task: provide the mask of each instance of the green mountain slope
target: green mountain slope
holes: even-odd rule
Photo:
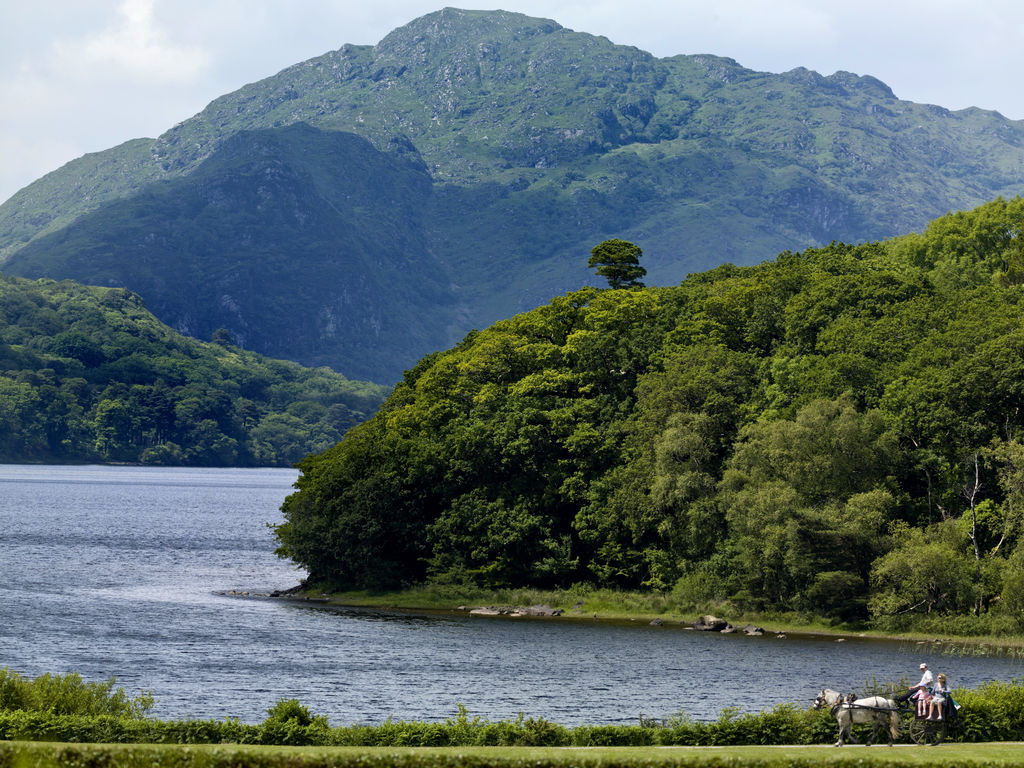
[[[123,289],[92,288],[71,283],[0,277],[0,462],[140,461],[144,463],[234,466],[287,466],[311,452],[323,450],[335,443],[348,428],[368,418],[386,394],[379,385],[348,380],[328,369],[305,369],[295,363],[269,359],[226,343],[204,343],[178,334],[156,320],[137,296]]]
[[[704,55],[663,58],[520,14],[444,9],[393,31],[375,46],[346,46],[226,95],[156,139],[142,140],[80,159],[34,183],[0,207],[0,252],[5,273],[124,285],[140,293],[164,320],[201,336],[210,328],[225,326],[252,348],[389,382],[423,353],[450,345],[464,333],[586,283],[585,257],[595,242],[621,236],[642,246],[651,283],[670,284],[723,261],[751,265],[780,251],[836,241],[861,242],[916,230],[938,215],[1020,192],[1024,171],[1024,124],[975,109],[954,112],[899,100],[877,79],[840,72],[828,77],[801,69],[781,74],[751,72],[729,59]],[[160,287],[137,273],[140,244],[191,217],[189,240],[166,252],[147,251],[144,258],[183,260],[182,280],[191,280],[176,306],[218,280],[222,265],[210,257],[230,246],[259,284],[280,284],[281,259],[260,250],[242,231],[246,220],[262,219],[270,204],[283,206],[258,233],[262,239],[293,239],[292,262],[314,282],[340,282],[326,265],[327,244],[345,236],[332,216],[313,216],[297,235],[289,207],[331,206],[346,225],[361,228],[344,271],[378,309],[363,323],[364,302],[325,329],[320,314],[333,300],[318,294],[295,319],[306,341],[296,343],[293,327],[276,336],[260,318],[259,302],[291,309],[291,302],[272,290],[257,297],[227,291],[238,310],[204,300],[164,310]],[[280,162],[311,177],[291,193],[264,202],[245,192],[256,177],[223,163],[223,154],[239,154],[238,136],[278,136]],[[206,183],[213,164],[236,194],[194,199],[190,209],[162,208],[156,202]],[[336,158],[326,136],[362,135],[381,157],[356,161],[351,143],[339,138]],[[300,129],[285,143],[282,129],[299,123],[318,130]],[[400,306],[417,321],[409,325],[394,311]],[[372,292],[395,282],[396,296]],[[378,177],[369,167],[395,169]]]
[[[426,247],[422,219],[431,184],[422,166],[380,153],[354,134],[320,131],[298,123],[287,128],[237,133],[187,177],[155,183],[131,199],[116,201],[27,246],[7,265],[9,274],[51,275],[104,286],[127,286],[147,299],[147,308],[178,331],[208,340],[217,328],[227,328],[241,346],[312,365],[335,365],[342,359],[353,377],[382,378],[382,371],[400,370],[408,362],[401,354],[411,346],[422,354],[432,350],[452,322],[453,291],[444,268]],[[426,305],[437,310],[423,314]]]
[[[410,370],[374,418],[350,431],[339,445],[303,462],[298,492],[285,502],[280,551],[309,569],[311,581],[351,588],[389,587],[427,579],[498,587],[590,585],[668,590],[683,610],[729,602],[738,608],[806,611],[846,618],[867,617],[894,627],[916,614],[979,613],[986,627],[1020,628],[1024,571],[1024,439],[1024,198],[938,219],[924,233],[856,246],[833,244],[751,267],[724,266],[689,278],[677,287],[577,291],[478,332]]]

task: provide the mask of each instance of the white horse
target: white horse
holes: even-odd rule
[[[847,739],[856,743],[850,732],[852,725],[871,722],[873,727],[871,736],[866,745],[871,746],[875,741],[879,728],[886,728],[889,746],[893,745],[895,739],[899,738],[899,718],[895,701],[879,696],[856,699],[844,701],[840,693],[830,689],[823,689],[814,700],[814,709],[829,707],[839,726],[839,736],[835,746],[842,746]]]

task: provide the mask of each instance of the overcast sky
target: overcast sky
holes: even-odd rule
[[[593,0],[566,2],[503,0],[497,5],[435,0],[1,0],[0,15],[0,202],[42,175],[83,154],[106,149],[133,138],[155,136],[196,113],[217,96],[348,43],[373,45],[391,30],[447,4],[468,8],[498,8],[553,19],[567,28],[607,37],[616,43],[633,45],[659,56],[706,53],[730,57],[752,69],[779,73],[801,65],[827,75],[839,70],[874,76],[888,84],[901,99],[958,109],[974,106],[995,110],[1014,120],[1024,119],[1024,4],[1018,0]]]

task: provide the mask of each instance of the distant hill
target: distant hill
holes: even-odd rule
[[[327,369],[307,369],[293,362],[269,359],[233,346],[225,331],[215,334],[219,343],[205,343],[178,334],[160,323],[146,310],[138,296],[123,289],[85,287],[75,283],[0,277],[0,462],[76,462],[87,461],[228,466],[289,466],[310,453],[333,446],[347,429],[367,419],[376,409],[387,392],[377,384],[349,380]]]
[[[389,383],[423,354],[452,345],[468,330],[524,310],[592,281],[584,266],[592,245],[619,236],[642,246],[649,283],[670,284],[722,262],[746,264],[834,240],[860,243],[920,229],[937,215],[1020,193],[1024,183],[1024,125],[975,108],[956,112],[900,100],[878,79],[841,72],[827,77],[801,68],[780,75],[750,71],[730,59],[701,54],[664,58],[520,14],[446,9],[413,21],[372,46],[346,46],[230,93],[156,139],[140,139],[75,161],[31,184],[0,207],[0,269],[9,274],[63,278],[131,288],[170,326],[203,339],[223,326],[248,348]]]
[[[23,248],[6,266],[11,273],[53,275],[91,284],[127,286],[146,298],[147,308],[180,331],[207,340],[217,328],[228,328],[239,344],[272,356],[342,369],[352,376],[383,379],[382,370],[398,370],[409,362],[396,354],[396,339],[403,339],[405,348],[430,349],[446,337],[456,303],[443,266],[430,254],[421,222],[432,184],[423,167],[377,151],[365,139],[349,133],[321,131],[300,123],[285,128],[238,132],[188,175],[153,183],[131,198],[116,200]]]

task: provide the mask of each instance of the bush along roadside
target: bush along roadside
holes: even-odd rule
[[[714,722],[697,722],[681,717],[660,721],[642,721],[640,725],[582,725],[570,728],[539,718],[519,717],[515,720],[497,721],[469,718],[463,708],[457,716],[444,722],[388,721],[382,724],[329,727],[322,716],[308,719],[271,717],[261,724],[244,724],[234,720],[214,721],[167,721],[100,715],[60,715],[46,712],[0,711],[0,740],[103,743],[228,744],[311,746],[405,747],[424,746],[697,746],[825,744],[835,740],[836,724],[826,711],[800,710],[790,704],[756,714],[744,714],[728,709]],[[1024,739],[1024,720],[1020,695],[1008,695],[993,683],[987,697],[958,693],[963,699],[961,738],[967,741],[999,741]]]
[[[137,707],[109,682],[97,693],[115,699],[118,706],[106,708],[93,697],[67,696],[68,685],[54,686],[54,678],[47,677],[48,690],[57,692],[53,700],[11,695],[16,687],[33,684],[8,673],[0,688],[0,740],[95,743],[220,744],[375,747],[380,746],[674,746],[807,745],[831,743],[836,737],[836,722],[826,711],[804,710],[789,703],[753,715],[727,708],[715,722],[696,722],[682,715],[662,720],[640,719],[639,725],[582,725],[569,728],[541,718],[520,716],[514,720],[492,721],[472,716],[461,704],[455,716],[443,722],[388,721],[378,724],[331,727],[325,717],[314,715],[296,699],[277,701],[262,724],[245,724],[233,719],[166,721],[143,716],[152,701],[147,695]],[[1024,740],[1024,679],[1007,682],[990,682],[974,690],[957,690],[954,695],[961,704],[958,727],[949,739],[968,742]],[[72,691],[85,687],[80,678],[69,676]]]
[[[457,717],[443,722],[417,722],[389,721],[381,724],[328,727],[322,717],[304,724],[300,720],[268,718],[263,724],[249,725],[233,721],[180,721],[136,720],[108,715],[88,716],[58,715],[52,713],[16,711],[0,712],[0,740],[100,743],[220,744],[312,746],[625,746],[783,744],[820,744],[835,739],[835,724],[825,713],[800,711],[788,706],[755,715],[726,711],[718,721],[707,723],[679,719],[656,723],[646,721],[641,725],[589,725],[566,727],[541,718],[523,717],[502,722],[468,718],[463,709]]]

